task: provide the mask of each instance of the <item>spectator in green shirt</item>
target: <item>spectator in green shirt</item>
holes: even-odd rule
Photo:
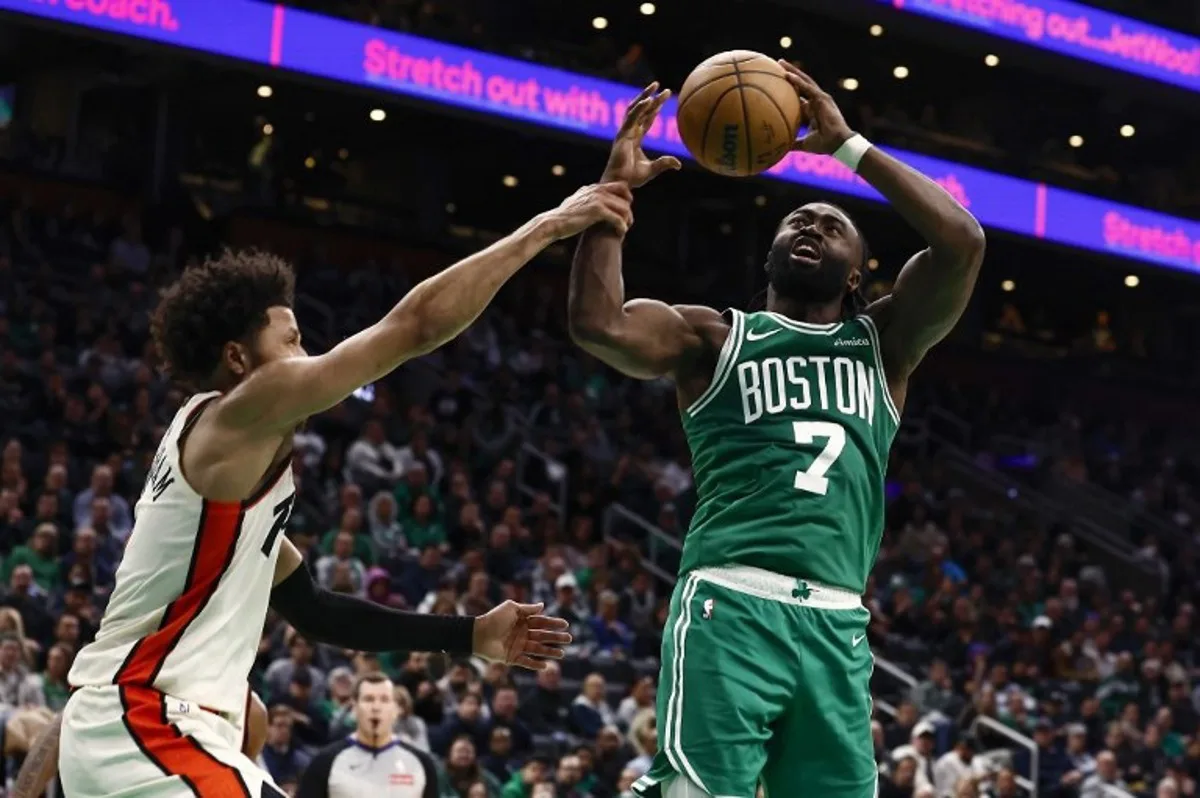
[[[8,584],[14,569],[20,565],[28,565],[33,572],[35,583],[44,591],[52,593],[58,588],[60,581],[59,561],[57,556],[58,540],[58,529],[54,523],[46,522],[38,525],[28,545],[14,547],[9,557],[5,560],[0,577],[4,584]]]
[[[353,507],[347,509],[343,512],[338,526],[329,530],[322,538],[319,548],[322,554],[329,555],[333,553],[333,546],[339,532],[349,532],[353,538],[353,547],[352,556],[360,561],[366,566],[374,565],[376,561],[374,545],[369,534],[364,532],[364,521],[362,511]]]
[[[433,499],[428,495],[423,494],[415,497],[413,501],[409,520],[404,523],[403,532],[409,546],[419,550],[432,543],[438,545],[443,546],[448,542],[445,530],[439,519],[435,516]]]

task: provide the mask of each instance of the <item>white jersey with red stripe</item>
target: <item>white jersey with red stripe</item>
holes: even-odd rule
[[[80,650],[68,677],[73,687],[113,684],[145,686],[220,712],[240,716],[245,706],[248,675],[255,659],[268,605],[276,561],[295,494],[289,458],[279,463],[253,497],[241,502],[220,502],[204,499],[185,481],[179,465],[180,445],[204,407],[217,393],[195,395],[179,410],[162,440],[135,510],[135,523],[116,576],[116,585],[93,643]]]

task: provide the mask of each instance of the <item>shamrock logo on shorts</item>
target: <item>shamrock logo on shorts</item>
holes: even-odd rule
[[[792,597],[805,601],[810,598],[812,592],[806,581],[802,580],[797,580],[797,586],[792,591]]]

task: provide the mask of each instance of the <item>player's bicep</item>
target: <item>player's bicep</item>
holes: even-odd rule
[[[575,335],[576,341],[586,350],[622,373],[638,379],[651,379],[673,375],[704,346],[699,327],[707,314],[719,320],[719,313],[709,308],[690,306],[672,306],[653,299],[634,299],[625,303],[617,320],[602,330],[586,335]]]
[[[870,307],[867,312],[876,322],[880,330],[884,362],[892,379],[907,379],[929,350],[949,334],[963,314],[971,297],[982,260],[982,250],[967,255],[925,249],[912,257],[898,275],[891,294]]]
[[[348,397],[357,389],[386,375],[407,359],[422,354],[419,325],[411,315],[392,314],[383,320],[357,333],[321,355],[289,358],[266,364],[258,369],[219,402],[217,414],[218,424],[233,429],[253,430],[256,434],[271,435],[290,430],[307,418],[331,408]]]

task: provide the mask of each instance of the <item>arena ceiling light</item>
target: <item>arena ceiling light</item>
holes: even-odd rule
[[[869,258],[867,264],[868,270],[874,271],[878,269],[879,265],[879,261],[875,258]]]
[[[765,207],[767,203],[767,198],[763,195],[757,195],[754,199],[754,204],[758,207]]]
[[[653,15],[656,11],[656,7],[654,3],[650,2],[644,2],[639,6],[640,13],[647,16]]]
[[[518,178],[512,175],[505,175],[502,180],[503,185],[508,188],[515,188],[519,183]]]
[[[273,94],[273,89],[270,85],[264,84],[257,87],[257,95],[261,98],[270,98]]]
[[[884,29],[881,25],[877,24],[870,25],[869,31],[870,35],[874,37],[881,37],[884,33]]]
[[[854,91],[858,89],[860,84],[858,80],[852,77],[847,77],[842,80],[840,84],[842,88],[848,91]]]
[[[986,54],[984,61],[986,66],[990,67],[994,67],[999,66],[1000,60],[998,56],[994,54]]]
[[[306,169],[312,169],[316,166],[316,161],[314,157],[310,155],[304,159],[304,165]]]
[[[1076,148],[1082,147],[1084,143],[1084,139],[1082,136],[1075,134],[1077,135],[1071,135],[1068,139],[1068,143],[1071,147]]]
[[[607,28],[609,23],[606,17],[598,16],[592,19],[592,26],[597,30],[603,30]]]
[[[910,75],[909,70],[906,66],[900,65],[893,68],[893,76],[898,79],[905,79]]]
[[[560,164],[556,164],[552,166],[551,171],[552,175],[559,177],[565,175],[566,171],[565,167]]]
[[[262,128],[262,133],[267,136],[273,135],[274,131],[274,126],[270,123],[265,123]]]
[[[376,107],[369,112],[369,118],[375,122],[383,122],[387,117],[386,111]]]
[[[1002,281],[1001,286],[1002,291],[1007,293],[1015,290],[1015,283],[1012,279],[1007,279]]]
[[[1119,132],[1122,137],[1129,138],[1135,135],[1136,130],[1134,126],[1130,124],[1125,124],[1120,127]]]
[[[1124,279],[1124,286],[1131,288],[1135,288],[1139,286],[1140,280],[1138,276],[1134,274],[1129,274]]]
[[[780,48],[787,49],[792,46],[793,42],[792,38],[788,36],[782,36],[779,41]]]

